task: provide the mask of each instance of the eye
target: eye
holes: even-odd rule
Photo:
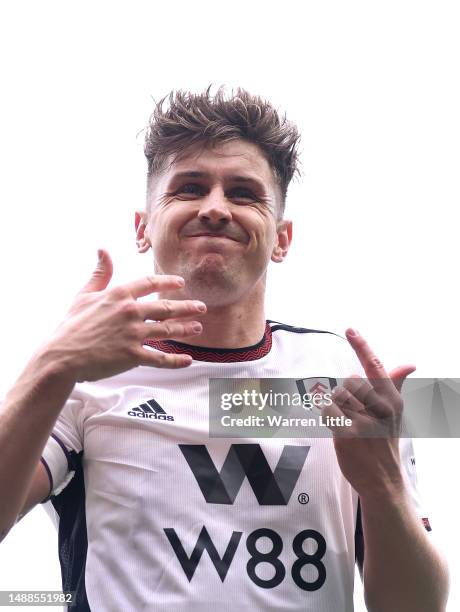
[[[182,186],[176,191],[176,195],[199,196],[204,195],[205,190],[203,186],[199,184],[189,183]]]
[[[256,196],[250,189],[242,187],[234,187],[229,192],[229,197],[240,200],[249,201],[253,201],[258,200]]]

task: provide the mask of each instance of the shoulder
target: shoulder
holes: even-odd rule
[[[300,326],[296,326],[268,319],[267,322],[270,327],[272,332],[281,331],[286,332],[289,334],[314,334],[312,335],[320,334],[324,335],[325,334],[334,336],[341,339],[342,341],[346,339],[345,338],[336,333],[331,331],[309,328]]]
[[[353,373],[361,374],[361,368],[354,352],[345,338],[339,334],[332,331],[288,324],[277,321],[268,320],[272,334],[272,342],[276,353],[293,364],[297,361],[304,364],[313,364],[322,371],[337,371],[339,377],[347,376]]]
[[[278,321],[268,320],[267,322],[269,326],[274,340],[281,342],[301,347],[310,346],[330,348],[334,347],[343,348],[346,352],[350,347],[346,339],[338,334],[332,331],[282,323]]]

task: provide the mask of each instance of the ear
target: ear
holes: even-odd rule
[[[277,231],[277,243],[274,248],[272,253],[271,260],[274,262],[279,263],[283,261],[287,254],[292,240],[292,221],[287,220],[283,220],[278,222]]]
[[[147,215],[146,211],[135,211],[135,219],[136,241],[137,249],[139,253],[143,253],[147,252],[151,245],[149,239],[145,234],[145,230],[148,223],[147,219]]]

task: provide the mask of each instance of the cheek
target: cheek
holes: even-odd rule
[[[271,253],[277,241],[276,225],[269,220],[264,219],[260,220],[258,224],[254,226],[253,236],[252,234],[254,249],[260,252],[261,257],[265,256],[267,253]]]
[[[268,212],[264,210],[260,210],[255,207],[249,207],[246,209],[242,210],[240,214],[234,214],[234,221],[240,224],[251,237],[251,241],[257,245],[272,243],[276,234],[276,224],[272,215]]]
[[[149,235],[153,251],[160,249],[177,242],[177,234],[178,230],[176,218],[169,214],[158,214],[153,217],[149,225]]]

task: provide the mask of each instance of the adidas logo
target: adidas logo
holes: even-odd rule
[[[167,421],[174,421],[174,417],[167,414],[163,408],[153,399],[152,399],[128,411],[128,416],[138,417],[146,419],[153,419]]]

